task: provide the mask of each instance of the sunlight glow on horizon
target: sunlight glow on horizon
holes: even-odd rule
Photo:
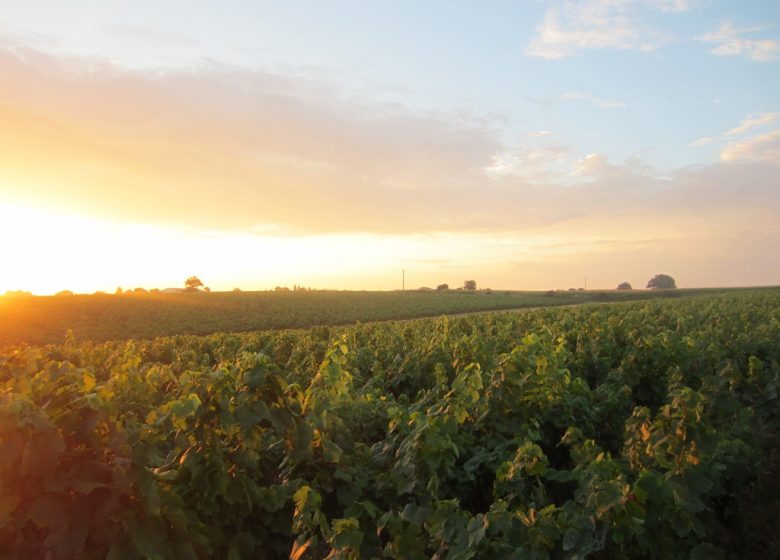
[[[640,288],[656,273],[671,274],[681,288],[780,284],[780,91],[779,4],[764,0],[735,7],[725,0],[701,2],[583,0],[489,4],[454,3],[452,10],[428,3],[379,1],[354,9],[352,2],[237,3],[204,2],[182,19],[187,3],[129,3],[98,10],[93,2],[32,0],[8,5],[0,25],[0,232],[4,259],[0,265],[0,292],[20,290],[43,294],[180,287],[193,274],[213,290],[263,290],[298,284],[318,289],[399,290],[403,268],[408,289],[476,280],[480,289],[537,290],[590,287],[612,289],[625,280]]]
[[[182,287],[185,278],[193,274],[198,275],[214,290],[247,289],[270,289],[275,285],[293,283],[287,279],[300,278],[298,284],[316,283],[317,277],[375,267],[388,256],[388,249],[370,252],[359,237],[338,239],[338,245],[352,251],[362,250],[361,263],[349,262],[339,255],[341,251],[330,251],[334,241],[327,236],[315,238],[276,238],[239,233],[188,230],[114,221],[22,206],[0,205],[0,237],[14,241],[7,244],[7,258],[17,266],[5,267],[0,276],[0,293],[9,290],[23,290],[42,295],[68,289],[77,293],[89,293],[99,290],[111,293],[118,287],[125,289]]]
[[[312,236],[275,237],[234,232],[204,231],[121,222],[19,205],[1,204],[0,209],[0,236],[7,240],[5,257],[15,266],[4,267],[0,275],[0,293],[21,289],[39,295],[50,295],[65,289],[78,293],[112,292],[118,287],[125,289],[182,287],[185,278],[194,273],[215,291],[228,291],[235,287],[247,290],[270,289],[277,285],[288,286],[295,284],[324,289],[397,289],[400,268],[409,268],[411,282],[415,272],[426,271],[431,279],[446,278],[454,260],[461,259],[469,266],[485,268],[506,243],[491,238],[487,241],[458,235],[392,236],[335,234]],[[450,249],[442,252],[441,244]]]
[[[479,288],[540,290],[587,286],[594,289],[609,289],[626,279],[638,288],[656,271],[668,270],[658,266],[664,257],[653,245],[687,247],[687,255],[702,255],[701,241],[668,231],[667,239],[643,241],[644,236],[652,233],[652,226],[635,225],[632,242],[602,239],[585,224],[518,234],[497,233],[448,233],[404,235],[348,234],[276,236],[121,222],[17,204],[0,204],[0,238],[7,240],[5,254],[7,265],[0,270],[0,292],[21,290],[47,296],[66,289],[75,293],[114,292],[120,286],[123,290],[181,288],[186,277],[197,275],[214,291],[266,290],[295,284],[319,289],[392,290],[401,288],[401,270],[406,269],[406,289],[447,283],[454,289],[467,279],[477,279]],[[697,286],[696,280],[677,275],[679,287]],[[626,260],[636,256],[645,263],[640,268]],[[740,285],[726,278],[719,285]]]
[[[2,204],[0,208],[0,236],[13,242],[7,244],[6,256],[15,266],[4,267],[0,275],[0,292],[22,290],[48,296],[65,289],[77,293],[114,292],[116,288],[180,288],[186,276],[197,275],[214,291],[272,289],[276,286],[302,285],[320,289],[392,290],[400,288],[400,270],[407,269],[407,289],[447,282],[454,288],[468,278],[480,278],[480,286],[510,289],[546,289],[550,284],[523,273],[515,283],[501,283],[495,264],[512,256],[547,261],[566,260],[569,250],[567,238],[541,233],[519,237],[502,234],[460,234],[446,233],[419,235],[334,234],[311,236],[272,236],[223,231],[207,231],[114,221],[22,205]],[[587,236],[578,233],[578,249],[600,250],[598,241],[587,242]]]

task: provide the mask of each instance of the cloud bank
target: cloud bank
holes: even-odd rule
[[[301,235],[331,233],[408,234],[502,232],[513,234],[553,227],[577,237],[583,231],[614,239],[630,229],[685,232],[704,227],[715,237],[725,229],[744,231],[763,227],[764,221],[750,218],[758,210],[771,221],[780,219],[777,133],[735,138],[715,165],[659,172],[637,161],[614,163],[603,154],[594,154],[540,138],[526,146],[505,146],[491,121],[448,114],[414,112],[405,107],[340,96],[336,88],[303,75],[289,76],[210,64],[192,70],[149,73],[131,72],[100,62],[59,58],[22,48],[4,48],[0,52],[0,192],[6,200],[34,203],[129,221],[280,235]],[[752,115],[739,126],[748,132],[770,117]]]

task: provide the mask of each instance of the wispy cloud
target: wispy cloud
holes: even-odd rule
[[[780,120],[780,112],[762,112],[758,113],[751,113],[741,120],[739,125],[728,130],[717,136],[709,136],[698,139],[691,143],[692,147],[721,143],[719,154],[721,161],[729,163],[749,161],[769,161],[780,163],[780,130],[766,131],[766,129]],[[757,129],[765,129],[764,133],[756,134]],[[727,142],[724,146],[722,142]]]
[[[721,160],[725,162],[766,161],[780,164],[780,130],[775,130],[764,134],[755,136],[742,140],[730,142],[724,147],[720,154]]]
[[[567,100],[576,100],[588,102],[600,108],[604,108],[608,109],[613,108],[622,108],[626,106],[625,102],[617,100],[611,100],[599,98],[589,93],[579,91],[581,92],[570,92],[562,94],[560,98]]]
[[[662,12],[669,12],[676,13],[690,10],[701,4],[701,0],[644,0],[644,3],[653,8]]]
[[[560,165],[565,162],[567,157],[573,155],[573,150],[568,146],[558,143],[551,143],[546,145],[514,149],[493,157],[490,165],[484,168],[485,174],[494,179],[519,178],[534,183],[553,183],[561,174]]]
[[[618,169],[610,163],[604,154],[595,153],[591,153],[577,160],[574,164],[571,175],[583,177],[603,177],[614,174]]]
[[[754,39],[748,37],[765,29],[764,27],[740,28],[731,22],[724,22],[714,31],[698,36],[698,40],[716,45],[708,52],[720,56],[743,56],[751,60],[759,62],[769,62],[777,60],[780,55],[780,40],[772,39]]]
[[[724,136],[732,136],[744,134],[749,131],[755,128],[769,125],[774,123],[780,117],[780,113],[776,112],[766,112],[762,113],[753,113],[744,118],[737,127],[732,128],[724,133]]]
[[[698,147],[711,144],[717,141],[718,137],[709,136],[707,137],[703,137],[691,142],[690,146],[694,147]]]
[[[682,12],[690,9],[698,3],[692,0],[567,0],[548,9],[536,30],[536,34],[525,51],[527,55],[551,59],[570,57],[587,50],[613,49],[620,50],[632,50],[646,52],[655,50],[667,40],[662,32],[642,24],[643,14],[650,10],[666,12]]]
[[[631,183],[642,183],[648,187],[656,188],[662,184],[659,180],[667,181],[658,171],[637,155],[629,157],[621,164],[612,163],[607,156],[601,153],[591,153],[573,162],[571,169],[571,177],[582,178],[604,182],[623,183],[629,192]]]

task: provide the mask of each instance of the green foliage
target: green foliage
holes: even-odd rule
[[[498,292],[453,290],[390,292],[297,291],[293,292],[212,292],[207,299],[197,290],[178,293],[151,292],[143,297],[117,297],[105,294],[84,295],[78,294],[68,297],[0,297],[0,349],[15,344],[61,344],[66,331],[72,330],[78,340],[95,342],[174,335],[253,331],[261,329],[306,328],[316,325],[342,325],[350,323],[438,316],[448,314],[583,303],[591,301],[621,301],[670,297],[678,295],[713,294],[738,290],[734,289],[702,290],[619,292],[562,292],[552,299],[543,292]]]
[[[516,559],[721,558],[767,551],[753,542],[770,542],[771,535],[756,532],[756,510],[776,508],[775,478],[764,470],[775,465],[780,411],[780,292],[765,290],[702,298],[560,309],[293,331],[187,336],[97,344],[77,342],[72,334],[59,346],[10,348],[0,353],[0,557],[62,560],[99,558],[358,559],[363,558]]]
[[[195,276],[191,276],[186,279],[184,284],[186,291],[197,291],[199,288],[204,286],[204,283],[199,278]]]
[[[676,283],[674,279],[670,276],[665,274],[658,274],[651,278],[648,282],[646,287],[649,289],[676,289]]]

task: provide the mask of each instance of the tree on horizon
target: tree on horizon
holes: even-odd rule
[[[646,287],[649,289],[675,289],[677,288],[675,280],[671,276],[664,274],[658,274],[651,278],[648,282]]]
[[[199,288],[204,286],[204,283],[196,276],[191,276],[185,280],[185,291],[197,291]]]

